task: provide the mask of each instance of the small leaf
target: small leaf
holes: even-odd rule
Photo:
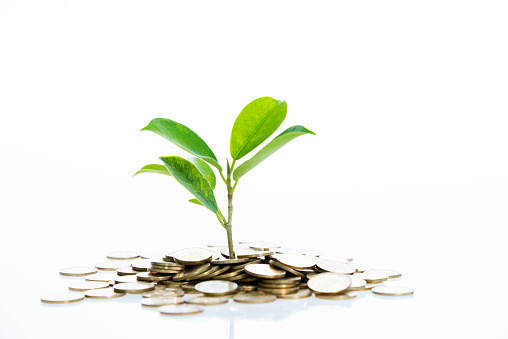
[[[199,205],[203,206],[203,205],[198,199],[192,198],[194,199],[190,199],[189,202]]]
[[[213,171],[209,165],[207,163],[200,159],[195,157],[190,157],[189,155],[188,160],[192,162],[209,183],[212,189],[213,190],[216,186],[216,177]]]
[[[189,128],[172,120],[163,118],[155,118],[145,127],[141,131],[146,130],[151,131],[161,136],[195,156],[200,158],[214,166],[220,171],[222,171],[221,167],[218,163],[214,154],[205,141]]]
[[[143,167],[132,176],[134,176],[141,173],[154,173],[166,175],[171,176],[171,174],[164,165],[156,164],[150,164]]]
[[[300,125],[296,125],[287,129],[267,144],[260,150],[250,159],[241,164],[233,173],[233,179],[236,181],[267,158],[278,150],[286,144],[297,137],[304,134],[311,134],[315,135],[315,133],[311,131]]]
[[[275,132],[285,119],[287,110],[287,105],[285,101],[281,101],[268,97],[261,97],[253,101],[244,107],[236,119],[232,129],[230,144],[230,152],[233,159],[238,160],[250,152],[262,143]]]
[[[216,214],[218,209],[214,194],[209,183],[192,162],[177,156],[169,156],[167,157],[160,157],[168,170],[178,182],[197,198],[202,204]]]

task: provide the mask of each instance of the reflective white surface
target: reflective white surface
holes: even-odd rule
[[[217,2],[129,1],[46,1],[2,0],[0,8],[0,338],[136,338],[145,337],[268,338],[279,337],[430,338],[508,338],[506,248],[508,169],[506,153],[508,123],[507,2],[425,1],[300,2],[296,1]],[[140,296],[64,305],[41,305],[40,296],[65,290],[72,279],[58,276],[59,268],[100,263],[113,250],[168,251],[227,238],[210,212],[187,202],[189,194],[169,178],[153,175],[131,177],[138,169],[164,155],[186,155],[182,150],[153,134],[138,131],[154,117],[168,117],[189,126],[207,142],[222,164],[228,154],[231,125],[242,107],[254,98],[267,95],[288,101],[288,115],[280,131],[298,123],[317,133],[294,140],[244,177],[234,193],[234,239],[276,241],[287,247],[320,250],[335,256],[353,256],[357,264],[402,271],[403,278],[389,283],[414,287],[414,297],[382,297],[364,293],[353,301],[332,301],[316,299],[283,300],[261,305],[228,304],[207,307],[203,314],[177,317],[165,316],[139,305]],[[225,210],[225,189],[218,183],[216,194],[219,205]]]

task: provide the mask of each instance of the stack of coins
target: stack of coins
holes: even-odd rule
[[[412,295],[414,291],[408,287],[383,285],[386,280],[401,278],[401,272],[387,269],[369,269],[353,266],[352,258],[321,255],[317,252],[281,248],[278,244],[257,242],[248,248],[235,248],[236,258],[229,258],[229,250],[222,248],[209,249],[197,247],[187,248],[166,254],[161,258],[139,259],[137,252],[126,251],[108,253],[107,258],[117,260],[86,267],[73,267],[61,269],[61,276],[83,277],[83,281],[75,281],[68,286],[72,292],[48,295],[40,299],[44,303],[63,303],[78,302],[85,298],[100,298],[105,299],[123,297],[126,293],[143,295],[141,305],[149,307],[159,307],[162,314],[191,314],[201,312],[203,305],[217,305],[226,303],[232,300],[243,303],[263,303],[272,302],[278,299],[291,299],[308,298],[314,294],[317,298],[331,300],[353,299],[360,293],[364,292],[384,296],[405,296]],[[132,263],[126,263],[124,259],[138,259]],[[97,273],[97,269],[105,271],[117,271]],[[188,294],[200,294],[196,296],[185,296]]]

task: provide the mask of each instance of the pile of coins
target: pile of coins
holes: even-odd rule
[[[284,249],[273,243],[254,243],[247,247],[235,248],[236,259],[229,258],[229,251],[225,248],[203,248],[197,247],[187,248],[156,258],[138,260],[127,266],[122,260],[139,258],[139,253],[127,251],[108,253],[107,258],[115,260],[97,264],[93,267],[74,267],[61,269],[60,276],[84,276],[85,280],[73,282],[69,287],[71,292],[47,295],[40,300],[46,303],[67,303],[80,301],[85,298],[104,299],[123,297],[126,293],[142,294],[141,305],[148,307],[158,307],[161,314],[191,314],[203,312],[202,305],[214,305],[227,303],[231,300],[242,303],[263,303],[272,302],[278,299],[291,299],[308,298],[314,294],[317,298],[333,300],[354,299],[359,291],[371,291],[376,294],[390,296],[406,296],[415,293],[410,287],[378,285],[389,279],[400,278],[402,274],[398,271],[383,269],[363,269],[354,265],[351,258],[337,258],[319,254],[315,255],[299,253],[293,250]]]

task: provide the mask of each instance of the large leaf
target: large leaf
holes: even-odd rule
[[[209,165],[207,163],[200,159],[195,157],[190,157],[189,155],[188,160],[190,161],[194,164],[199,171],[205,178],[209,182],[212,189],[213,190],[216,186],[216,177],[213,171]]]
[[[276,100],[270,97],[261,97],[253,101],[243,108],[235,121],[232,130],[230,144],[230,152],[233,159],[238,160],[250,152],[262,143],[275,132],[282,123],[286,116],[287,109],[287,105],[285,101]]]
[[[143,167],[132,176],[134,176],[141,173],[153,173],[166,175],[171,176],[171,174],[164,165],[156,164],[150,164]]]
[[[223,171],[221,167],[218,163],[214,154],[205,141],[189,128],[172,120],[163,118],[155,118],[145,127],[141,131],[146,130],[151,131],[163,137],[183,149],[187,151],[193,155],[202,159],[216,167],[219,171]]]
[[[233,173],[233,179],[236,181],[241,177],[259,164],[282,147],[292,140],[301,135],[306,134],[311,134],[315,135],[315,133],[311,131],[300,125],[296,125],[287,129],[271,141],[260,150],[250,159],[241,164]]]
[[[159,159],[163,161],[168,170],[178,182],[182,185],[199,200],[202,204],[216,214],[218,209],[215,197],[212,189],[209,183],[192,162],[177,156],[159,157]]]

